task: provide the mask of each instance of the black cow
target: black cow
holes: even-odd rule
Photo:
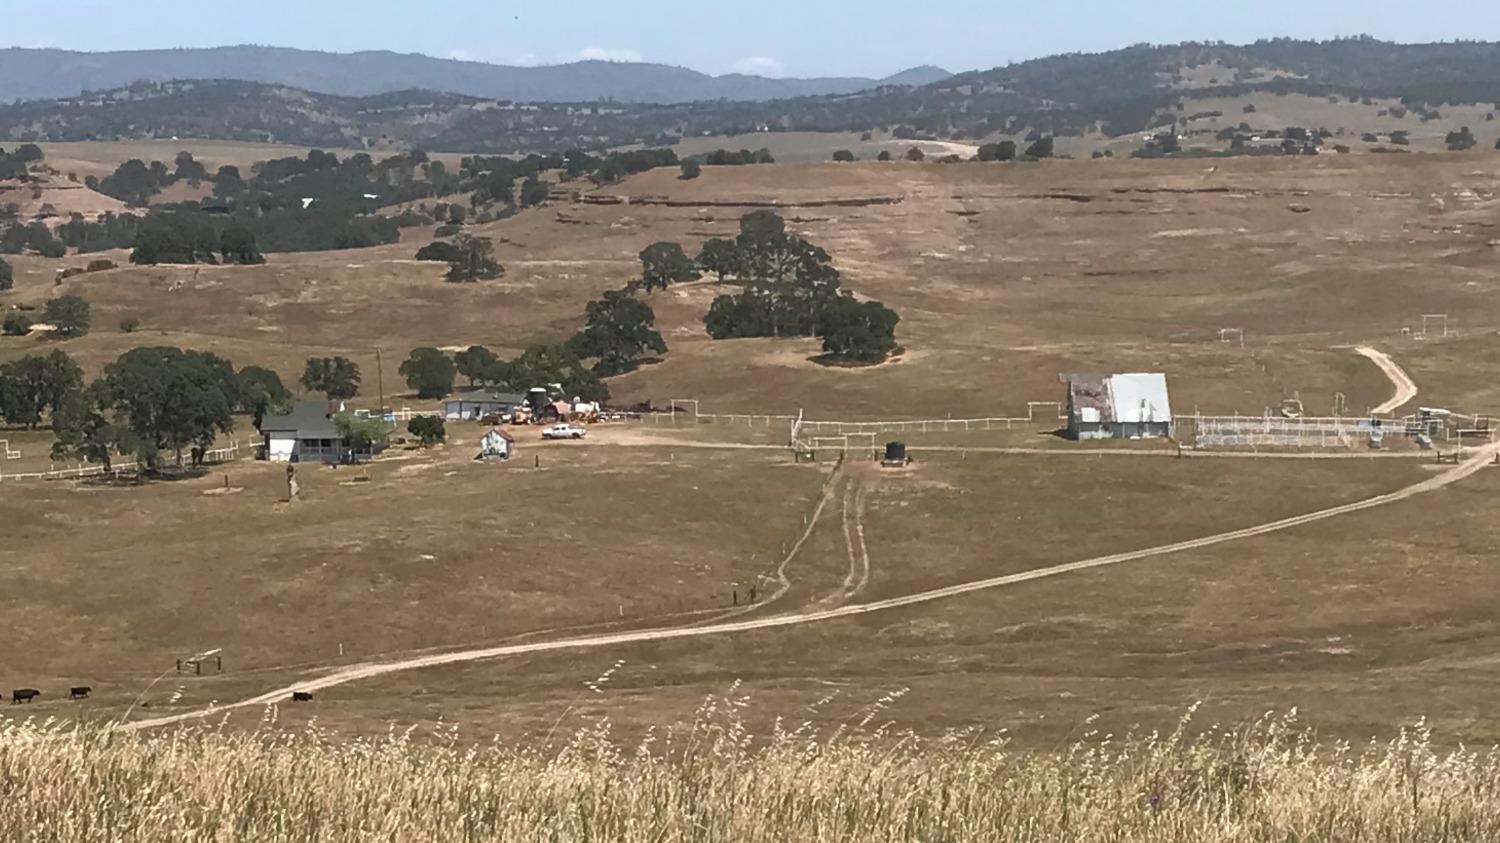
[[[92,691],[91,686],[75,686],[70,689],[69,699],[74,700],[81,700],[89,697]]]
[[[295,702],[308,702],[313,700],[313,693],[309,691],[294,691],[292,694],[292,700]]]
[[[42,694],[38,689],[15,689],[12,693],[12,704],[29,703]]]

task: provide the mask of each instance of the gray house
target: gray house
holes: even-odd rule
[[[477,420],[493,414],[500,415],[509,415],[526,401],[526,396],[512,393],[503,393],[488,389],[479,389],[453,396],[444,402],[444,415],[447,420]]]
[[[374,451],[369,448],[354,451],[339,431],[333,417],[344,411],[343,402],[335,400],[310,400],[297,402],[288,414],[264,417],[260,426],[265,458],[277,462],[317,462],[335,464],[370,459]]]
[[[1174,425],[1165,375],[1158,373],[1131,373],[1108,375],[1062,375],[1061,379],[1068,385],[1067,408],[1067,437],[1075,440],[1169,438],[1173,435]]]

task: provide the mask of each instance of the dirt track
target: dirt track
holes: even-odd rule
[[[856,616],[930,602],[1049,577],[1207,547],[1231,541],[1268,534],[1396,502],[1452,485],[1481,470],[1500,454],[1500,442],[1477,448],[1469,459],[1452,468],[1403,489],[1354,502],[1264,524],[1186,541],[1094,558],[868,603],[699,626],[622,632],[450,652],[400,660],[353,665],[231,704],[117,725],[117,729],[130,731],[175,724],[229,710],[269,705],[287,699],[293,691],[315,691],[388,674],[423,668],[559,650],[610,647],[621,645],[794,626]]]
[[[1371,410],[1372,415],[1392,413],[1416,397],[1418,393],[1418,388],[1409,376],[1386,354],[1368,346],[1359,346],[1354,351],[1375,363],[1392,382],[1395,392],[1392,398]]]

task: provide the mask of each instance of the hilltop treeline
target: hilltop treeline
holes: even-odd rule
[[[263,253],[360,248],[398,241],[401,228],[442,224],[445,236],[456,233],[465,222],[486,223],[547,200],[550,190],[543,176],[554,171],[559,181],[586,178],[599,185],[656,167],[675,166],[679,160],[671,150],[638,150],[597,155],[579,150],[520,158],[473,156],[463,158],[457,173],[420,150],[376,160],[366,152],[341,157],[314,148],[305,156],[291,156],[255,163],[247,173],[229,164],[212,173],[188,151],[178,153],[171,167],[160,161],[127,160],[106,178],[88,177],[86,185],[137,209],[123,214],[106,213],[93,221],[75,213],[54,228],[43,221],[24,222],[14,208],[0,209],[0,253],[32,252],[47,257],[62,257],[70,247],[85,252],[130,248],[137,263],[261,262]],[[0,161],[22,161],[21,173],[43,160],[39,149],[31,145],[8,155],[0,148]],[[181,183],[202,191],[202,198],[166,203],[159,202],[161,192]],[[409,207],[396,213],[381,210],[402,204]]]
[[[1276,39],[1240,46],[1217,43],[1141,45],[1103,53],[1059,55],[951,77],[920,87],[886,86],[853,94],[802,97],[761,102],[713,100],[675,105],[604,103],[512,103],[417,91],[359,99],[292,91],[283,87],[222,80],[143,84],[116,91],[51,102],[23,103],[0,108],[0,135],[29,140],[85,140],[174,135],[359,147],[397,140],[412,146],[511,153],[599,150],[630,145],[669,146],[685,137],[759,132],[904,130],[919,135],[957,139],[1033,130],[1050,135],[1075,135],[1097,130],[1116,135],[1146,130],[1185,96],[1237,96],[1261,91],[1399,98],[1410,107],[1495,101],[1500,95],[1500,44],[1468,42],[1403,46],[1363,37],[1322,42]],[[1204,68],[1210,77],[1183,91],[1184,72]]]

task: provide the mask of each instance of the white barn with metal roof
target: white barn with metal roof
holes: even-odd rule
[[[1173,436],[1174,424],[1165,374],[1159,373],[1127,373],[1108,375],[1063,375],[1062,380],[1068,384],[1067,429],[1068,437],[1075,440],[1165,438]]]

